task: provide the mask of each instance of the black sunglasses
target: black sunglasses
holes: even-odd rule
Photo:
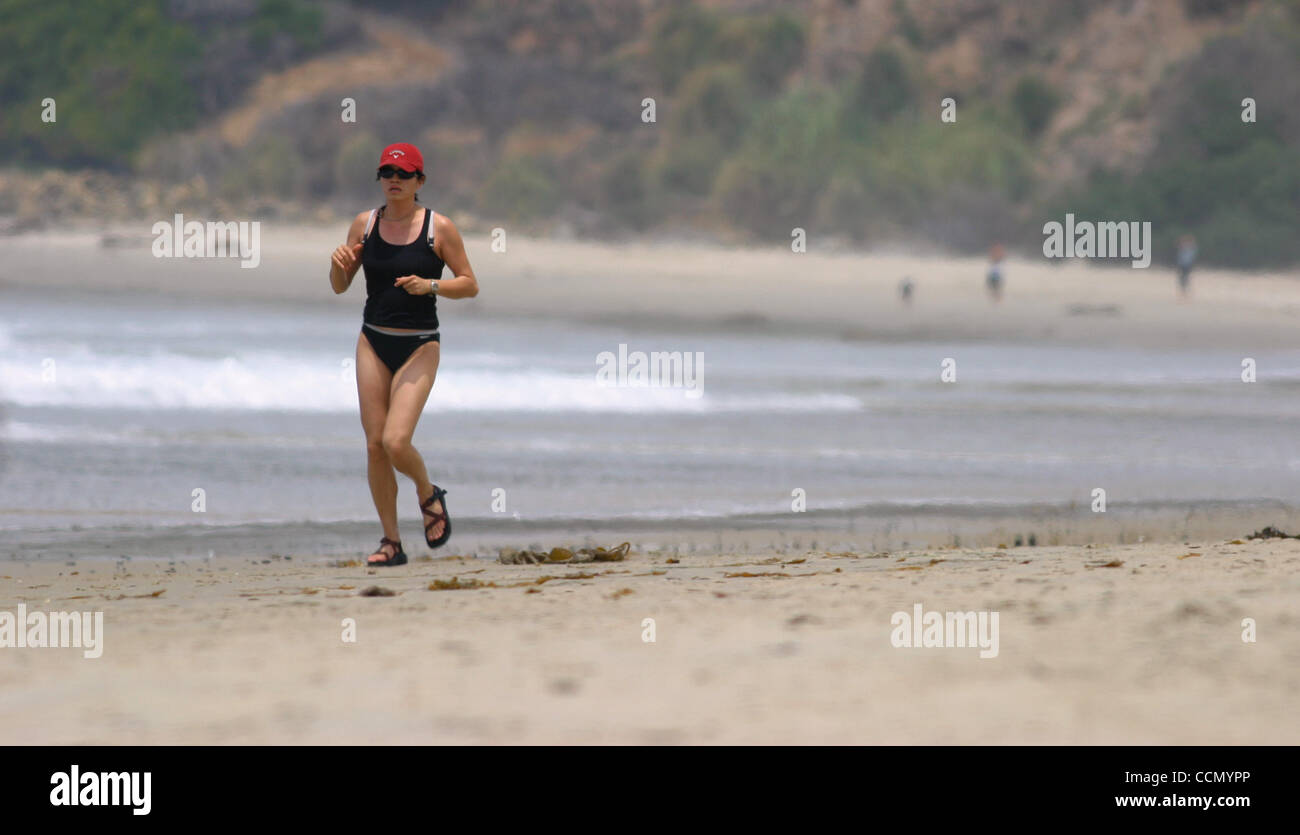
[[[377,175],[377,179],[383,179],[390,178],[395,176],[404,180],[408,180],[416,177],[418,172],[408,171],[392,166],[385,166],[378,169]]]

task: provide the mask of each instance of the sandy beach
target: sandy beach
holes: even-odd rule
[[[556,516],[497,520],[489,510],[492,485],[516,486],[520,451],[489,436],[448,450],[454,471],[480,480],[452,497],[460,524],[448,557],[409,547],[411,565],[375,571],[338,554],[363,554],[376,537],[373,520],[319,520],[314,507],[281,522],[165,525],[66,531],[71,510],[51,511],[49,528],[30,528],[0,567],[0,611],[103,611],[103,656],[87,659],[79,648],[0,648],[1,741],[8,744],[447,743],[1296,744],[1294,711],[1300,656],[1300,542],[1236,539],[1269,524],[1293,532],[1298,517],[1281,480],[1293,455],[1279,431],[1290,402],[1267,400],[1270,456],[1245,443],[1220,453],[1221,427],[1247,427],[1256,402],[1202,388],[1147,406],[1140,383],[1123,392],[1124,415],[1164,422],[1107,424],[1081,462],[1053,457],[1052,443],[1071,449],[1110,416],[1078,411],[1073,435],[1053,443],[1049,412],[1037,455],[1021,459],[1015,448],[947,452],[929,438],[1004,406],[949,406],[913,393],[925,425],[895,438],[869,436],[902,383],[884,381],[869,413],[823,424],[847,452],[869,444],[883,451],[845,470],[845,480],[877,478],[883,466],[918,467],[923,486],[967,465],[991,500],[1020,477],[1059,467],[1070,491],[964,515],[960,506],[867,504],[836,510],[834,491],[814,492],[807,514],[788,513],[790,490],[804,479],[799,451],[767,468],[701,482],[720,496],[759,478],[781,513],[652,521],[614,514],[592,523]],[[1070,345],[1203,350],[1232,386],[1242,357],[1293,346],[1300,291],[1294,275],[1197,271],[1192,302],[1175,301],[1172,273],[1011,260],[1003,304],[984,299],[981,259],[828,253],[511,240],[504,254],[469,236],[483,295],[454,309],[457,320],[522,335],[571,322],[645,326],[698,338],[729,332],[883,346],[915,340]],[[141,490],[141,515],[188,512],[195,484],[220,497],[285,480],[290,457],[260,473],[252,466],[282,445],[301,446],[335,468],[293,484],[352,484],[338,506],[368,517],[353,414],[232,413],[209,426],[202,401],[177,415],[195,426],[158,447],[136,447],[137,436],[104,434],[100,447],[70,446],[111,430],[117,403],[47,437],[41,422],[63,415],[31,385],[16,439],[35,478],[62,445],[102,459],[98,490],[112,498],[117,470],[157,458],[164,494]],[[61,270],[42,261],[54,239],[36,234],[7,238],[0,287],[133,298],[142,290],[194,302],[158,315],[179,328],[209,300],[236,300],[272,311],[358,310],[364,292],[329,293],[324,263],[343,230],[267,226],[257,270],[226,261],[153,258],[141,228],[115,230],[119,245],[101,247],[103,229],[60,238]],[[640,458],[618,458],[628,424],[651,436],[654,413],[625,425],[594,411],[568,447],[567,417],[493,416],[507,442],[535,426],[571,457],[533,460],[540,496],[584,464],[596,468],[569,487],[577,498],[603,491],[601,475],[682,445],[672,434]],[[892,617],[920,606],[927,612],[998,612],[997,656],[969,647],[894,647]],[[1192,472],[1223,479],[1222,502],[1159,502],[1181,485],[1149,469],[1182,461],[1184,447],[1160,448],[1163,432],[1184,432],[1180,402],[1209,415],[1183,441],[1203,455]],[[501,565],[497,548],[624,542],[634,546],[627,561],[574,565]],[[709,416],[679,424],[698,435],[683,461],[764,427],[814,419],[761,412],[712,439]],[[1097,465],[1112,466],[1113,507],[1091,513],[1087,497]],[[1149,432],[1151,453],[1112,461],[1109,437]],[[629,512],[656,472],[648,463],[626,486]],[[916,304],[904,309],[894,295],[903,275],[917,282]],[[233,438],[265,446],[215,447],[198,466],[189,452]],[[127,385],[154,366],[125,364],[117,379]],[[266,392],[315,367],[301,363],[266,385]],[[126,359],[89,355],[85,372]],[[402,483],[401,521],[410,528],[409,486]],[[757,457],[731,451],[708,467]],[[1255,621],[1258,641],[1241,640],[1246,618]],[[481,588],[430,589],[454,578]],[[1053,407],[1075,416],[1071,390]],[[1016,547],[1015,537],[1036,534],[1036,547]],[[1044,398],[1037,382],[1018,398]],[[243,468],[222,475],[227,454]],[[392,596],[361,596],[374,585]]]
[[[1296,744],[1300,737],[1294,718],[1300,635],[1294,604],[1300,585],[1300,542],[1273,539],[1256,541],[894,552],[810,552],[784,555],[633,553],[623,562],[523,566],[453,556],[384,570],[343,566],[303,554],[256,560],[57,564],[13,561],[3,565],[6,610],[103,611],[103,655],[86,659],[78,648],[1,648],[0,683],[7,706],[0,728],[5,744],[488,743]],[[997,656],[982,658],[977,648],[895,648],[890,617],[919,604],[926,610],[999,612]],[[1242,642],[1245,618],[1256,623],[1258,642]],[[478,589],[430,590],[454,579]],[[342,640],[348,618],[356,620],[356,642]],[[654,642],[644,641],[646,618],[654,619]],[[393,596],[362,597],[374,585]]]
[[[1049,340],[1064,344],[1171,346],[1231,345],[1243,351],[1292,346],[1300,313],[1300,273],[1292,271],[1249,273],[1199,268],[1193,276],[1193,302],[1177,301],[1173,271],[1156,265],[1140,269],[1012,255],[1005,269],[1006,297],[998,306],[987,302],[982,281],[987,262],[980,258],[822,251],[814,240],[806,253],[791,253],[788,243],[738,248],[679,242],[598,243],[506,237],[504,251],[494,250],[491,236],[465,234],[466,248],[482,286],[480,297],[458,303],[457,316],[492,315],[698,329],[702,326],[785,335],[814,334],[859,340],[938,339]],[[133,225],[88,229],[76,234],[31,233],[5,238],[7,263],[0,271],[0,287],[93,288],[98,292],[144,290],[187,298],[356,306],[365,286],[335,297],[327,283],[328,255],[344,238],[347,226],[308,227],[262,222],[259,266],[242,270],[237,259],[154,258],[147,221]],[[898,284],[909,275],[917,287],[911,308],[898,303]],[[50,247],[60,251],[60,270],[47,269]],[[117,244],[100,246],[106,235]]]

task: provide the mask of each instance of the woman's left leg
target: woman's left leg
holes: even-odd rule
[[[417,497],[422,503],[433,491],[422,457],[412,444],[412,436],[432,388],[440,359],[440,345],[436,342],[428,342],[416,350],[398,370],[392,379],[388,411],[383,431],[382,444],[395,469],[412,479],[417,489]],[[435,539],[442,534],[443,524],[441,520],[430,529],[429,535]],[[441,512],[441,504],[437,503],[433,509]]]

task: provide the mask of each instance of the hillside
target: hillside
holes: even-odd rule
[[[0,80],[6,157],[20,165],[0,173],[0,211],[19,227],[66,215],[122,218],[182,211],[334,220],[375,199],[371,167],[378,148],[397,137],[418,143],[429,161],[429,199],[470,227],[503,224],[542,233],[608,238],[636,234],[779,242],[797,225],[823,241],[855,246],[928,245],[975,253],[996,238],[1033,248],[1044,218],[1071,212],[1154,222],[1158,257],[1167,258],[1178,233],[1195,231],[1207,263],[1261,267],[1300,260],[1300,113],[1300,6],[1283,0],[842,0],[670,2],[579,0],[306,3],[293,0],[97,4],[99,40],[76,34],[70,12],[25,1],[2,3],[13,26],[0,37],[6,55]],[[56,126],[33,120],[47,94],[60,102]],[[343,97],[356,99],[356,124],[338,118]],[[1258,121],[1242,123],[1241,99],[1257,100]],[[940,101],[956,101],[956,123],[940,122]],[[655,98],[656,121],[641,121],[645,97]],[[51,63],[64,69],[39,84],[31,79]]]

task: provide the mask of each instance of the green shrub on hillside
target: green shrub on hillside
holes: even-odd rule
[[[713,135],[700,137],[670,138],[659,146],[643,162],[647,169],[648,178],[666,192],[673,192],[695,196],[707,195],[712,189],[717,173],[732,151]]]
[[[653,28],[651,35],[650,60],[652,67],[667,89],[671,91],[695,67],[716,60],[711,50],[721,26],[717,16],[690,2],[673,8],[662,14]]]
[[[695,69],[683,79],[669,107],[662,113],[663,137],[658,148],[645,162],[648,176],[666,190],[696,195],[708,194],[721,165],[738,144],[763,104],[756,90],[739,67],[723,63],[712,63]]]
[[[322,44],[322,11],[307,0],[260,0],[251,24],[250,33],[254,44],[263,49],[276,37],[290,37],[304,50],[313,50]]]
[[[530,154],[507,157],[499,163],[481,190],[479,201],[480,208],[490,216],[500,217],[519,223],[537,221],[555,212],[564,196],[555,172],[555,161],[550,157]]]
[[[1183,6],[1188,16],[1193,19],[1207,17],[1220,16],[1243,9],[1249,5],[1253,0],[1183,0]]]
[[[50,3],[39,0],[0,0],[0,153],[11,161],[128,170],[135,154],[152,140],[186,129],[232,105],[263,72],[291,64],[348,36],[345,11],[333,15],[327,28],[325,12],[307,0],[259,0],[255,3],[178,3],[167,0],[99,0],[75,3]],[[55,99],[57,122],[41,122],[42,99]]]
[[[1253,268],[1282,265],[1300,260],[1300,238],[1294,231],[1300,227],[1300,159],[1292,149],[1272,139],[1262,138],[1229,155],[1200,160],[1182,158],[1155,160],[1150,166],[1133,173],[1101,173],[1091,177],[1087,184],[1052,202],[1046,213],[1056,218],[1068,211],[1082,218],[1151,221],[1155,247],[1153,256],[1158,262],[1171,262],[1178,236],[1189,231],[1197,237],[1202,262],[1227,266]]]
[[[889,136],[892,145],[900,149],[907,148],[918,165],[931,169],[941,189],[954,183],[1003,193],[1014,201],[1024,200],[1031,195],[1034,184],[1032,171],[1035,148],[990,109],[973,106],[964,113],[961,130],[937,121],[921,123],[911,130]]]
[[[917,94],[917,87],[903,54],[896,48],[884,45],[869,54],[859,75],[847,94],[844,112],[844,126],[847,131],[862,136],[868,134],[872,128],[897,116],[914,104]]]
[[[36,0],[3,0],[0,4],[0,56],[0,151],[12,160],[45,161],[70,166],[89,165],[124,166],[127,157],[146,136],[191,125],[196,113],[188,76],[200,43],[190,30],[167,20],[161,0],[102,0],[70,6]],[[42,100],[47,97],[56,100],[56,123],[41,122]]]
[[[1047,127],[1059,106],[1061,97],[1049,84],[1034,76],[1028,76],[1021,79],[1014,88],[1011,95],[1011,105],[1026,135],[1036,139]]]
[[[899,29],[902,35],[913,48],[922,48],[925,44],[925,38],[924,33],[918,22],[912,14],[906,0],[893,0],[893,12],[898,21]]]
[[[742,146],[727,161],[718,175],[714,191],[715,202],[735,226],[764,234],[780,231],[786,235],[792,226],[806,226],[811,223],[815,204],[843,149],[838,129],[840,103],[830,91],[802,88],[788,93],[765,107],[755,118]]]
[[[374,177],[375,161],[385,144],[371,133],[363,133],[343,143],[336,154],[331,171],[333,179],[335,194],[353,200],[367,199],[378,205],[382,198]]]
[[[1065,211],[1106,219],[1151,221],[1157,261],[1171,261],[1178,236],[1188,231],[1197,237],[1202,263],[1255,269],[1300,261],[1300,156],[1294,151],[1300,139],[1300,119],[1291,103],[1300,100],[1300,80],[1294,72],[1300,50],[1300,28],[1273,21],[1269,26],[1258,25],[1215,39],[1171,74],[1153,95],[1161,128],[1151,157],[1133,172],[1098,172],[1049,206],[1056,216]],[[1258,99],[1257,122],[1241,121],[1242,98],[1249,95]]]
[[[842,137],[836,166],[826,194],[819,201],[818,218],[836,232],[857,239],[884,232],[917,235],[917,226],[934,217],[946,217],[954,195],[1004,195],[1017,200],[1032,194],[1031,148],[989,110],[974,108],[964,114],[961,131],[940,122],[898,122],[882,125],[866,142],[850,147]],[[939,241],[958,248],[983,247],[988,243],[964,238]]]
[[[675,90],[692,71],[707,64],[721,63],[734,67],[757,89],[768,92],[778,89],[786,77],[803,62],[806,50],[806,35],[803,23],[797,16],[784,11],[723,16],[691,3],[677,6],[661,15],[651,32],[651,65],[668,90]]]
[[[796,17],[786,12],[777,12],[771,14],[738,16],[726,19],[718,31],[715,52],[717,56],[734,64],[754,86],[763,91],[776,91],[788,75],[802,63],[805,57],[806,37],[803,23]]]
[[[712,64],[697,69],[684,78],[673,100],[673,105],[667,112],[667,127],[672,136],[712,136],[729,145],[737,141],[753,118],[760,104],[745,76],[739,68],[722,64]]]
[[[240,150],[238,157],[225,171],[219,184],[220,196],[233,201],[246,201],[258,198],[297,199],[304,197],[306,163],[286,136],[271,135],[254,142]]]
[[[603,171],[600,180],[601,196],[608,211],[620,222],[638,231],[650,226],[658,217],[657,201],[647,183],[643,170],[643,154],[635,150],[627,150],[615,157]]]

